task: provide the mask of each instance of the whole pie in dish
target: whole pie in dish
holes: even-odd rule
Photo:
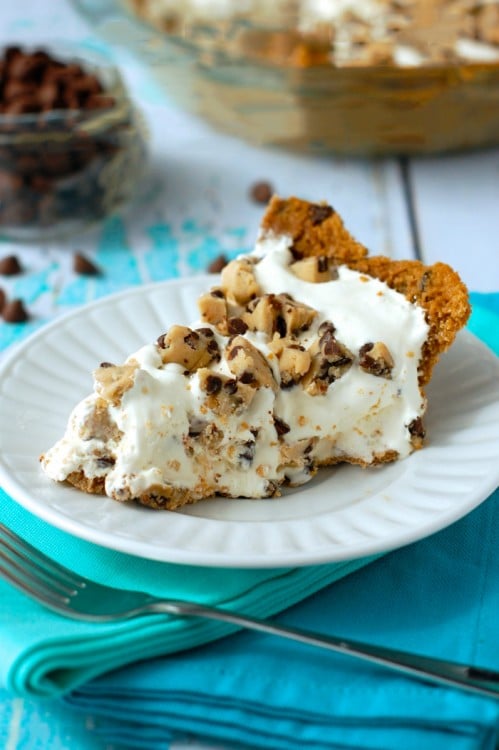
[[[217,282],[198,299],[200,319],[191,326],[173,325],[122,363],[103,362],[94,373],[94,392],[77,405],[70,416],[65,434],[40,460],[45,471],[52,480],[68,482],[89,493],[104,493],[119,501],[134,500],[154,508],[172,509],[212,496],[261,498],[279,495],[281,486],[307,483],[321,466],[347,462],[367,467],[404,458],[424,444],[425,386],[441,353],[449,347],[469,316],[468,292],[456,272],[442,262],[428,267],[417,261],[397,261],[373,256],[347,232],[338,213],[329,205],[274,197],[266,210],[255,250],[228,263]]]

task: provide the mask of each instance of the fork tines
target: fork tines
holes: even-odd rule
[[[20,538],[4,525],[0,523],[0,575],[23,592],[28,593],[50,605],[54,605],[68,603],[70,597],[78,590],[86,585],[82,580]]]

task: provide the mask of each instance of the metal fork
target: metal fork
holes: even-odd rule
[[[333,636],[327,636],[254,618],[217,607],[209,607],[192,602],[158,598],[142,592],[117,589],[102,585],[78,575],[47,557],[0,523],[0,576],[46,607],[68,618],[97,622],[116,621],[153,613],[162,613],[177,617],[196,617],[222,621],[231,625],[285,638],[375,663],[413,676],[499,699],[499,672],[371,645]]]

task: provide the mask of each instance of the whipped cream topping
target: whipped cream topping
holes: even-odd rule
[[[370,45],[389,44],[392,49],[394,64],[402,66],[415,66],[430,62],[446,62],[450,49],[459,60],[467,62],[496,62],[499,58],[498,36],[492,27],[498,23],[489,17],[479,25],[479,40],[475,38],[474,20],[486,7],[498,8],[499,0],[466,0],[460,3],[449,1],[407,0],[396,2],[384,0],[275,0],[271,3],[265,0],[186,0],[181,5],[174,0],[131,0],[141,14],[154,24],[161,26],[166,22],[174,21],[174,26],[183,31],[190,26],[224,23],[246,19],[256,28],[280,27],[287,30],[295,28],[307,34],[330,27],[331,35],[331,62],[340,66],[359,59],[370,63]]]
[[[97,380],[96,390],[73,410],[64,437],[44,455],[42,464],[49,477],[61,482],[74,472],[83,472],[88,479],[104,478],[106,494],[119,500],[163,492],[166,486],[195,499],[217,493],[230,496],[259,497],[272,495],[281,483],[300,484],[310,479],[318,464],[348,460],[369,465],[386,454],[403,459],[413,450],[408,426],[425,412],[425,402],[418,384],[418,365],[428,332],[424,311],[382,282],[340,265],[336,278],[319,283],[305,281],[293,273],[290,237],[263,235],[250,258],[255,279],[262,295],[284,293],[316,310],[312,325],[296,334],[296,343],[306,350],[318,341],[320,324],[333,322],[337,339],[354,355],[352,365],[322,393],[313,395],[299,383],[288,388],[279,387],[281,375],[270,336],[259,330],[244,332],[243,337],[263,353],[274,374],[275,387],[257,387],[247,407],[226,412],[217,411],[208,398],[202,368],[186,373],[184,366],[171,362],[165,363],[158,344],[147,345],[128,358],[130,382],[119,399],[104,400]],[[380,377],[360,367],[359,350],[368,342],[384,342],[394,362],[389,377]],[[233,377],[226,349],[230,338],[211,326],[222,357],[206,366],[217,379]]]

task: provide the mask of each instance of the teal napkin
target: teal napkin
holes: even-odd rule
[[[202,736],[209,745],[247,746],[269,750],[347,750],[493,750],[499,738],[499,700],[478,697],[405,677],[376,666],[258,634],[242,633],[187,653],[140,663],[104,676],[84,686],[64,699],[65,704],[93,714],[96,735],[108,742],[149,750],[167,747],[173,737]],[[280,622],[431,655],[499,668],[499,641],[497,634],[499,607],[499,557],[496,553],[499,522],[499,492],[481,507],[445,531],[382,558],[279,615]]]
[[[97,737],[125,746],[149,750],[168,747],[172,738],[196,735],[214,743],[277,750],[464,750],[495,750],[499,739],[499,700],[485,698],[403,676],[380,667],[248,631],[186,653],[142,662],[100,677],[65,697],[65,704],[92,714]],[[499,670],[499,557],[498,553],[499,496],[498,491],[471,514],[437,534],[385,556],[288,610],[278,618],[284,623]],[[475,309],[469,326],[499,353],[499,316],[475,297]]]
[[[162,615],[150,615],[121,623],[97,624],[72,621],[47,610],[0,580],[0,684],[16,695],[46,697],[60,695],[102,673],[137,660],[190,648],[226,635],[235,629],[227,624],[198,620],[172,620]],[[152,594],[191,599],[208,604],[219,605],[262,617],[273,615],[314,592],[366,564],[371,558],[301,568],[256,570],[192,567],[145,560],[99,547],[58,530],[28,513],[0,490],[0,521],[48,555],[87,577],[114,586],[142,590]]]

